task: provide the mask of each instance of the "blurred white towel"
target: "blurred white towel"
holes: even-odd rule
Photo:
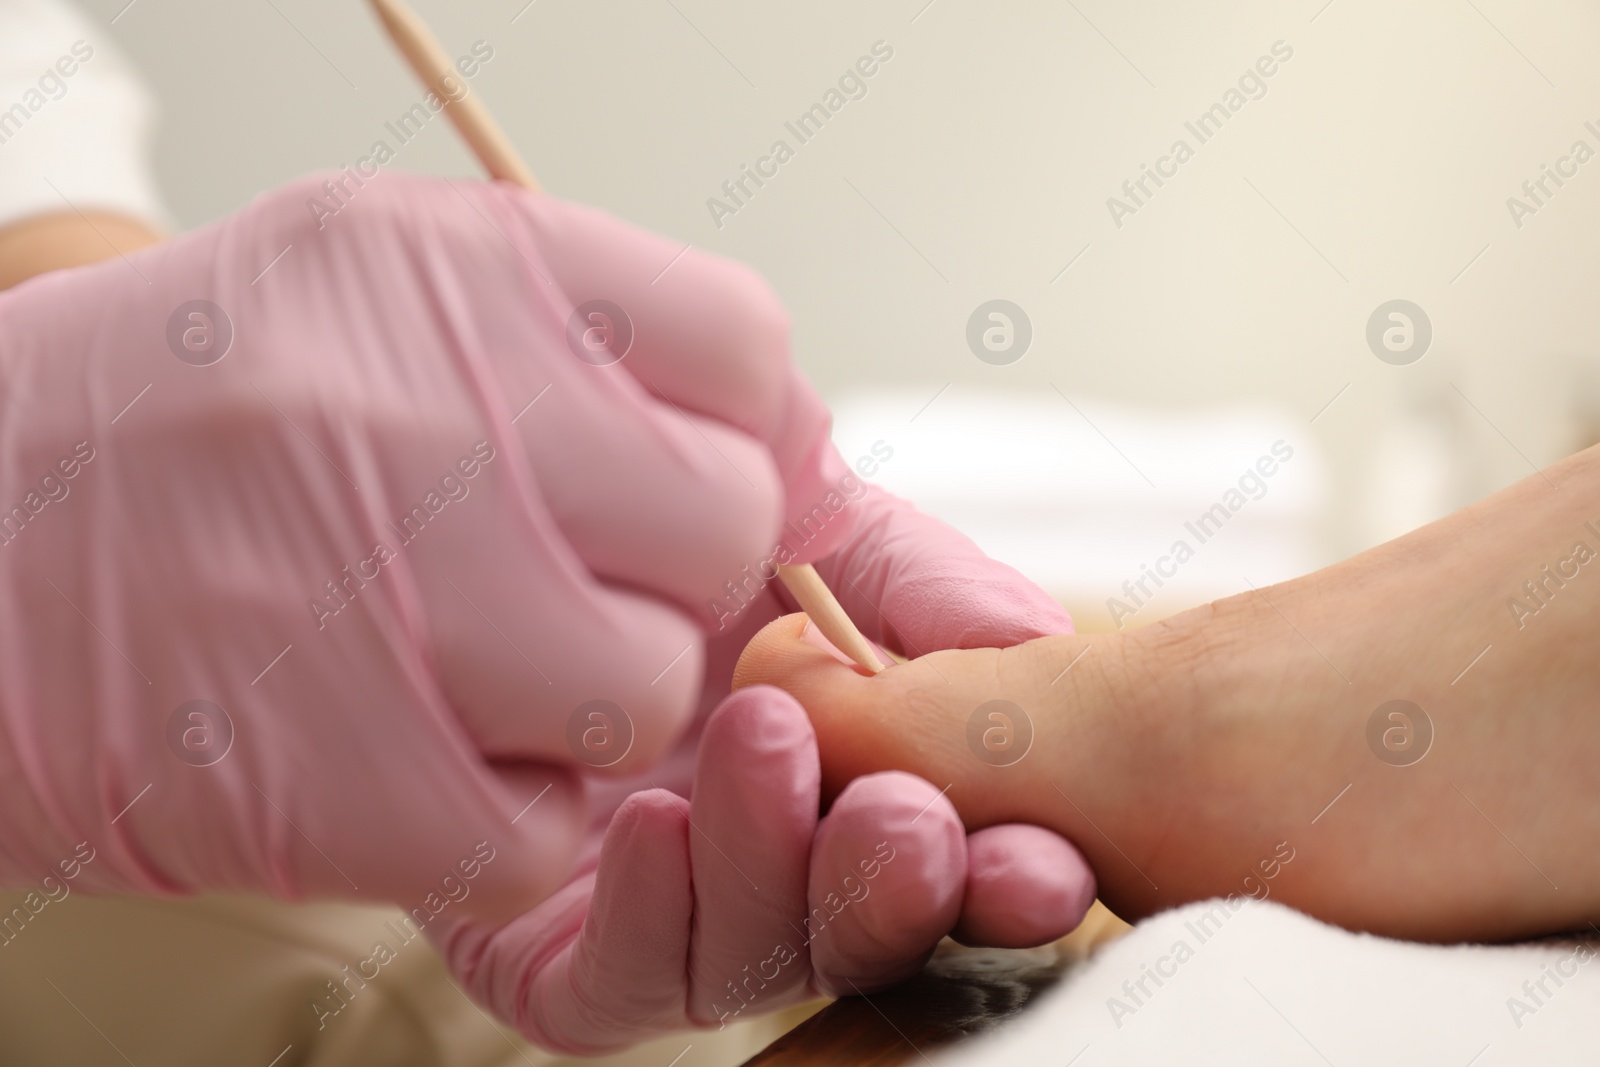
[[[957,385],[935,395],[936,384],[921,391],[902,389],[858,392],[835,399],[835,441],[848,462],[893,450],[889,460],[867,464],[872,479],[971,536],[988,554],[1011,564],[1082,615],[1080,627],[1105,629],[1113,623],[1108,596],[1138,609],[1132,622],[1147,622],[1209,600],[1305,573],[1327,563],[1316,528],[1326,495],[1326,478],[1312,428],[1303,418],[1268,407],[1176,412],[1115,406],[1041,386],[1035,390],[989,390]],[[1123,590],[1123,582],[1137,582],[1159,564],[1167,574],[1158,587],[1149,577],[1136,605]],[[1232,505],[1221,528],[1189,529],[1217,505]],[[1183,563],[1161,562],[1181,539],[1194,551]]]
[[[1387,940],[1327,926],[1280,905],[1240,900],[1201,902],[1150,918],[1107,946],[999,1032],[969,1041],[936,1062],[975,1067],[1023,1064],[1089,1067],[1117,1064],[1432,1065],[1483,1067],[1518,1064],[1594,1064],[1600,1061],[1600,940],[1549,940],[1509,946],[1437,946]]]

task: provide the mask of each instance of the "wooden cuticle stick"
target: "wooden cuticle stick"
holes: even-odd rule
[[[369,0],[389,36],[421,82],[444,102],[444,111],[490,176],[538,192],[538,183],[483,104],[472,93],[451,93],[446,86],[462,82],[448,55],[420,18],[401,0]],[[869,673],[875,674],[885,669],[872,644],[859,631],[812,564],[779,565],[779,576],[798,604],[825,637]]]

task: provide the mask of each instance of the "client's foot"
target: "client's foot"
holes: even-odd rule
[[[1422,530],[1312,575],[1209,605],[1125,635],[1047,637],[1004,650],[940,651],[866,677],[802,635],[804,616],[779,619],[753,639],[739,665],[736,685],[774,684],[796,695],[815,721],[827,785],[834,792],[859,774],[904,769],[943,787],[970,827],[1028,821],[1059,831],[1090,858],[1106,904],[1129,919],[1184,901],[1231,893],[1277,899],[1344,926],[1423,939],[1499,939],[1600,926],[1600,656],[1595,655],[1594,621],[1600,614],[1600,450],[1595,447]]]

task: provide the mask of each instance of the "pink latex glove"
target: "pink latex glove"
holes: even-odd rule
[[[650,787],[626,797],[577,878],[546,902],[509,924],[448,920],[429,929],[472,993],[538,1043],[566,1052],[597,1054],[676,1027],[720,1025],[815,996],[873,991],[914,974],[946,932],[975,943],[1021,947],[1051,940],[1075,928],[1094,897],[1094,878],[1078,852],[1058,835],[1032,826],[997,826],[968,835],[938,787],[905,773],[878,774],[852,782],[819,820],[820,769],[814,733],[803,711],[786,693],[760,686],[724,698],[738,654],[754,631],[794,606],[777,586],[757,594],[709,650],[705,729],[651,778],[620,784],[621,790]],[[909,655],[940,648],[1006,645],[1072,628],[1063,610],[1009,568],[988,559],[966,538],[875,488],[855,506],[862,512],[855,536],[820,567],[870,638]]]
[[[839,556],[844,597],[882,604],[892,629],[858,602],[851,607],[889,647],[1013,642],[1067,626],[1063,613],[955,535],[885,498],[832,514],[844,469],[826,442],[826,415],[788,365],[783,312],[749,271],[635,231],[591,210],[500,187],[386,177],[358,189],[333,217],[316,181],[284,188],[212,228],[124,262],[42,278],[0,299],[0,364],[9,403],[0,427],[0,488],[28,510],[0,550],[0,880],[30,886],[89,841],[96,850],[78,885],[121,891],[263,890],[280,896],[343,895],[398,901],[436,936],[477,993],[551,1045],[606,1048],[684,1021],[712,1022],[731,1008],[689,1003],[770,928],[773,916],[899,841],[866,898],[752,1012],[819,989],[873,988],[914,969],[949,928],[1004,943],[1045,939],[1074,925],[1093,887],[1079,856],[1061,839],[1030,828],[993,828],[968,840],[935,788],[902,775],[862,782],[818,825],[816,756],[803,715],[781,694],[741,694],[709,734],[696,804],[731,840],[729,868],[710,872],[707,846],[656,833],[671,797],[646,792],[613,820],[589,924],[592,827],[616,806],[590,772],[626,746],[613,775],[652,764],[723,694],[742,640],[780,610],[769,588],[730,633],[705,641],[727,615],[710,602],[773,556],[781,517],[807,528],[795,558],[820,558],[848,541],[859,510],[871,517]],[[568,335],[572,307],[598,297],[628,308],[635,338],[625,360],[610,366]],[[188,317],[195,298],[222,305],[234,335],[225,357],[207,366],[206,321]],[[742,899],[727,869],[770,872],[775,899]],[[671,947],[688,943],[685,894],[697,901],[698,980]],[[683,740],[660,779],[681,782],[697,753]],[[579,931],[606,946],[576,969],[567,950]],[[413,539],[390,527],[419,504],[431,515]],[[533,1026],[526,1005],[536,982],[553,1024]],[[627,709],[605,720],[582,713],[597,698]],[[641,892],[668,910],[628,904]]]
[[[581,775],[606,762],[612,775],[654,763],[683,736],[701,694],[709,602],[740,569],[772,556],[783,518],[801,520],[846,470],[827,441],[828,414],[790,364],[785,312],[749,268],[639,231],[582,206],[498,185],[384,175],[336,193],[315,177],[272,192],[220,223],[127,258],[39,277],[0,298],[0,884],[34,887],[88,842],[80,887],[168,894],[225,889],[431,903],[509,917],[566,884],[591,821]],[[795,556],[824,555],[849,534],[852,515],[827,516]],[[633,340],[620,363],[624,320],[574,316],[574,307],[599,298],[625,308]]]

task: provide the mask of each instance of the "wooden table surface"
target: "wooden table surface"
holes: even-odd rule
[[[1121,935],[1130,927],[1097,902],[1077,931],[1052,945],[1028,950],[972,949],[945,940],[919,975],[895,988],[867,996],[842,998],[813,1015],[745,1064],[749,1067],[794,1067],[824,1063],[841,1067],[894,1067],[993,1027],[1020,1013],[1036,995],[1054,985],[1069,968],[1085,959],[1099,945]]]

